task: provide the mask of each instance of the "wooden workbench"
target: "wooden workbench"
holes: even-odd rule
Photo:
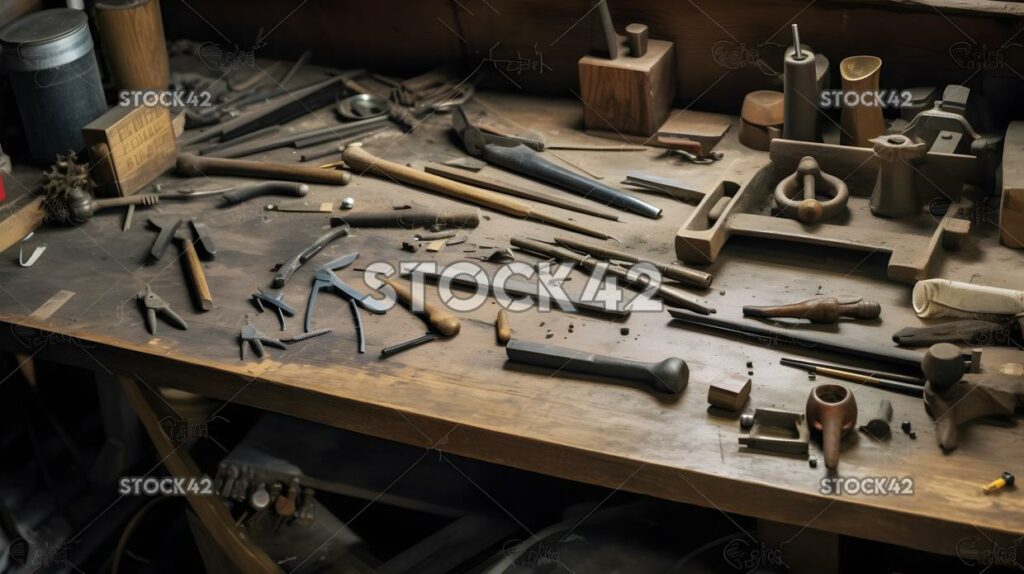
[[[237,338],[255,288],[269,288],[272,266],[299,251],[327,228],[327,214],[265,212],[268,197],[224,210],[213,197],[189,202],[166,201],[152,211],[137,210],[135,226],[121,233],[121,213],[105,212],[80,227],[46,227],[36,234],[49,248],[31,269],[16,266],[17,246],[5,252],[0,267],[0,319],[11,325],[0,337],[7,348],[30,356],[79,357],[99,369],[131,374],[149,386],[165,385],[402,442],[571,479],[790,524],[953,555],[962,541],[1007,544],[1024,534],[1024,500],[1018,490],[984,497],[980,487],[1022,459],[1024,427],[977,424],[964,431],[959,451],[942,455],[921,400],[848,384],[864,412],[884,397],[894,403],[894,437],[884,444],[855,433],[843,446],[840,477],[912,477],[912,496],[825,496],[818,492],[825,465],[812,468],[801,458],[743,452],[737,444],[738,423],[706,413],[708,384],[721,377],[754,375],[751,406],[802,410],[812,384],[804,373],[780,366],[779,357],[796,353],[760,347],[670,325],[668,313],[638,313],[618,324],[600,317],[531,311],[511,314],[516,337],[642,360],[683,357],[692,369],[689,386],[678,400],[660,399],[642,390],[563,372],[557,373],[506,363],[504,349],[494,343],[494,300],[463,316],[463,333],[381,361],[380,348],[423,334],[424,322],[401,307],[381,316],[363,313],[369,350],[358,355],[351,314],[343,299],[325,292],[317,303],[316,327],[332,327],[335,333],[269,352],[266,360],[240,362]],[[817,294],[857,294],[880,301],[884,313],[879,321],[835,327],[842,335],[883,344],[901,327],[920,324],[910,309],[910,288],[884,280],[885,258],[733,238],[710,270],[716,276],[712,290],[699,294],[718,309],[718,316],[738,319],[741,305],[791,302]],[[175,247],[157,264],[146,260],[154,234],[143,222],[153,213],[205,215],[219,249],[216,259],[205,264],[215,302],[212,312],[198,313],[191,302]],[[691,166],[658,150],[613,153],[557,152],[615,185],[632,169],[680,179],[706,191],[731,173],[732,161],[767,157],[738,146],[735,125],[718,148],[726,158],[711,166]],[[312,275],[318,265],[354,250],[361,254],[355,265],[338,273],[343,280],[362,286],[360,269],[374,261],[429,260],[433,254],[400,251],[412,231],[358,229],[348,238],[336,241],[298,271],[285,288],[285,299],[300,311],[288,324],[288,334],[299,333]],[[482,94],[469,109],[541,134],[550,142],[599,143],[578,130],[582,111],[577,100],[541,100],[519,95]],[[958,253],[945,255],[940,276],[1006,287],[1022,285],[1021,253],[999,247],[991,231],[983,231]],[[627,248],[671,260],[676,229],[694,207],[664,196],[635,192],[665,209],[658,221],[623,213],[620,224],[577,215],[571,217],[613,230]],[[448,136],[448,116],[434,116],[408,137],[392,130],[366,139],[367,150],[385,158],[403,162],[441,161],[462,155]],[[313,187],[310,203],[354,197],[357,209],[390,209],[394,201],[453,207],[450,200],[372,176],[357,176],[347,188]],[[547,239],[563,231],[484,210],[485,218],[465,243],[436,254],[440,262],[483,254],[462,252],[472,246],[505,246],[511,234]],[[134,295],[148,283],[190,322],[185,332],[160,321],[156,338],[148,336]],[[986,366],[1022,360],[1009,350],[986,350]],[[254,323],[268,335],[279,333],[274,313],[254,315]],[[74,294],[55,310],[46,304],[62,289]],[[293,150],[281,150],[258,157],[297,161]],[[917,441],[898,431],[901,420],[913,421]],[[577,273],[566,289],[578,293],[585,279]],[[30,336],[31,328],[75,338]],[[316,118],[304,118],[303,126],[318,127]],[[812,442],[812,454],[822,460],[817,442]],[[329,109],[317,114],[333,123]],[[182,182],[206,187],[214,182]]]

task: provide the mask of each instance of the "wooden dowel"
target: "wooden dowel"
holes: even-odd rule
[[[347,185],[351,180],[351,174],[347,172],[300,165],[198,156],[190,154],[180,154],[177,163],[177,173],[187,177],[198,177],[214,175],[236,176],[332,185]]]
[[[191,282],[195,291],[195,296],[200,308],[204,311],[209,311],[212,307],[212,295],[204,272],[199,258],[192,241],[188,239],[183,239],[181,244],[185,257],[185,261]]]

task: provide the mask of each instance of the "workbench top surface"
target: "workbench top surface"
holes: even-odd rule
[[[379,349],[423,334],[425,323],[402,307],[379,316],[363,312],[368,352],[358,355],[352,316],[343,299],[324,292],[317,304],[315,326],[334,328],[333,334],[269,351],[265,360],[239,361],[238,334],[247,313],[268,336],[280,333],[274,313],[256,314],[248,296],[258,288],[269,288],[273,266],[298,252],[328,228],[328,214],[266,212],[270,197],[219,210],[217,197],[136,210],[134,227],[122,234],[120,210],[103,212],[81,227],[43,227],[34,237],[49,248],[34,267],[17,266],[17,246],[5,252],[0,270],[0,319],[15,327],[2,338],[24,355],[77,354],[98,369],[135,376],[147,386],[167,385],[390,439],[562,477],[806,527],[852,535],[952,555],[963,541],[1011,540],[1024,535],[1024,500],[1016,490],[985,497],[980,488],[1022,459],[1024,427],[978,423],[964,429],[959,450],[943,455],[921,400],[847,383],[865,414],[884,397],[894,404],[893,438],[881,443],[854,432],[844,444],[838,477],[912,478],[912,495],[821,495],[820,480],[828,476],[816,439],[811,446],[818,468],[801,458],[746,452],[738,446],[738,421],[707,414],[708,383],[727,377],[746,377],[750,361],[753,385],[749,406],[803,411],[811,383],[805,373],[779,365],[780,356],[823,357],[760,346],[672,325],[667,312],[635,313],[625,321],[536,310],[510,314],[514,337],[651,362],[678,355],[690,364],[689,388],[675,400],[590,377],[511,364],[494,338],[495,300],[463,316],[462,334],[382,360]],[[883,345],[902,327],[922,324],[910,309],[910,287],[885,280],[885,257],[733,237],[709,271],[715,275],[713,288],[697,294],[717,308],[719,317],[740,318],[742,304],[780,304],[823,294],[850,294],[880,301],[884,312],[878,321],[816,328]],[[480,227],[470,231],[468,242],[436,253],[406,253],[399,248],[414,232],[400,229],[360,229],[328,246],[294,275],[283,292],[298,314],[288,321],[288,335],[299,333],[314,269],[321,263],[357,250],[361,257],[338,276],[363,289],[360,270],[372,262],[435,259],[445,262],[483,255],[486,246],[506,246],[511,235],[545,239],[568,232],[484,210]],[[710,166],[691,165],[656,148],[641,152],[555,152],[616,186],[632,170],[679,179],[707,192],[733,173],[735,161],[767,161],[767,155],[738,145],[736,122],[718,147],[726,158]],[[200,214],[214,233],[218,255],[204,264],[214,298],[213,310],[200,314],[193,305],[175,248],[156,264],[146,260],[155,233],[144,224],[148,214]],[[562,143],[607,144],[582,132],[580,102],[484,92],[467,109],[473,114]],[[672,261],[675,232],[694,207],[660,194],[633,192],[665,209],[656,221],[623,212],[619,223],[564,212],[569,216],[612,231],[627,249]],[[957,253],[946,253],[938,271],[941,277],[1007,287],[1024,285],[1021,252],[1000,247],[992,230],[981,230]],[[449,135],[449,116],[434,115],[409,136],[392,129],[366,138],[365,147],[379,157],[418,166],[463,155]],[[358,174],[346,188],[313,185],[309,203],[355,198],[356,210],[389,210],[395,202],[449,208],[465,205],[375,176]],[[134,296],[148,284],[184,316],[191,328],[181,332],[160,320],[155,338],[148,335]],[[1021,361],[1018,351],[986,349],[986,366]],[[335,120],[329,108],[295,123],[310,129]],[[284,149],[257,157],[297,162],[297,151]],[[206,186],[235,179],[180,181],[165,175],[164,183]],[[59,309],[43,306],[62,289],[74,293]],[[579,293],[585,277],[575,272],[566,290]],[[902,420],[913,421],[916,441],[898,430]],[[26,327],[76,338],[32,336]],[[532,264],[539,259],[519,253],[517,259]],[[506,175],[489,166],[482,175]]]

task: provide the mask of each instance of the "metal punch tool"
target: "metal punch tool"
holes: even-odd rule
[[[319,267],[315,272],[314,281],[307,304],[305,319],[305,332],[312,332],[312,318],[317,297],[320,291],[331,288],[347,299],[351,300],[361,307],[372,313],[379,314],[384,314],[388,309],[384,301],[379,301],[363,293],[340,280],[334,272],[340,269],[345,268],[358,258],[359,253],[352,253],[329,262]]]

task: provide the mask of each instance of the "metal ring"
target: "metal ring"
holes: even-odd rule
[[[337,112],[345,119],[354,120],[368,119],[385,115],[389,112],[389,102],[382,97],[372,94],[364,93],[350,96],[337,103]]]

